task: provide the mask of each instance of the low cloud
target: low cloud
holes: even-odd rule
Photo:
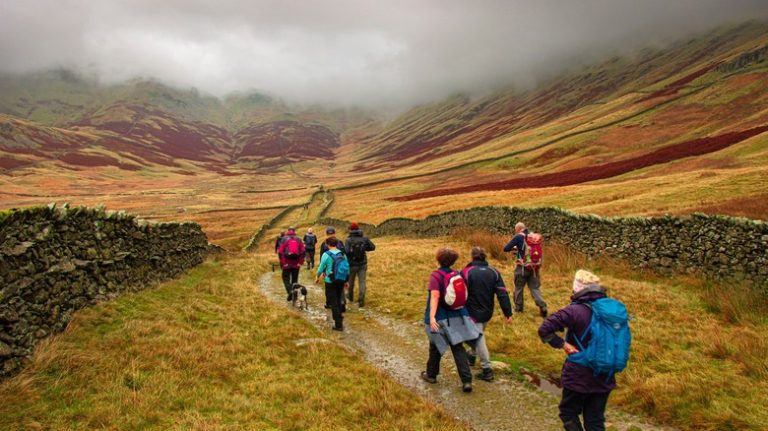
[[[103,82],[117,82],[140,76],[155,78],[180,87],[192,86],[219,96],[238,91],[261,90],[293,102],[398,106],[434,100],[456,92],[477,92],[500,85],[529,85],[564,68],[612,54],[663,43],[717,26],[753,19],[768,19],[768,3],[764,0],[579,0],[505,1],[413,0],[371,1],[349,0],[321,1],[280,1],[128,0],[120,1],[54,0],[4,0],[0,5],[0,71],[23,72],[55,67],[67,67],[98,76]]]

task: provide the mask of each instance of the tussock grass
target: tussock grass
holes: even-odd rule
[[[334,344],[309,344],[297,348],[294,340],[325,336],[297,315],[270,303],[256,288],[257,277],[268,268],[259,255],[256,259],[240,257],[206,262],[179,279],[140,293],[127,295],[77,313],[65,333],[40,344],[30,366],[18,376],[0,384],[0,430],[143,429],[249,430],[266,429],[296,430],[313,429],[466,429],[436,407],[418,398],[370,366],[359,357]]]
[[[629,368],[618,376],[619,387],[611,396],[611,404],[689,430],[767,429],[768,410],[748,407],[768,405],[768,360],[764,357],[768,347],[768,316],[765,299],[755,290],[736,284],[721,285],[705,282],[692,277],[665,277],[632,269],[624,263],[605,258],[591,259],[562,245],[545,243],[545,266],[542,270],[542,291],[552,313],[570,302],[572,276],[577,268],[588,268],[600,275],[610,295],[624,301],[632,315],[633,344]],[[491,263],[499,268],[511,293],[514,260],[505,254],[494,259],[508,239],[488,233],[459,230],[452,237],[423,239],[388,237],[375,239],[377,250],[370,256],[367,305],[410,321],[422,321],[428,276],[435,267],[434,252],[440,246],[451,245],[461,253],[457,268],[467,264],[471,245],[484,246],[491,257]],[[496,359],[515,364],[524,364],[548,375],[559,376],[564,357],[562,351],[552,349],[539,340],[536,332],[542,320],[527,291],[524,314],[516,314],[511,325],[502,325],[499,309],[487,330],[489,348]]]

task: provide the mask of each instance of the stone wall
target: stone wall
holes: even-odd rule
[[[73,312],[87,305],[111,298],[123,292],[143,289],[155,282],[170,278],[202,262],[210,249],[205,235],[196,223],[172,223],[150,224],[123,213],[111,213],[98,209],[57,207],[52,206],[0,212],[0,333],[0,378],[17,372],[40,339],[65,328]]]
[[[702,274],[720,279],[727,278],[743,279],[760,287],[768,295],[768,223],[746,219],[696,214],[684,217],[624,218],[605,218],[589,215],[580,215],[556,208],[479,207],[471,209],[448,212],[417,220],[401,218],[389,219],[377,226],[369,225],[361,226],[369,236],[403,235],[424,236],[446,235],[457,228],[470,228],[487,230],[502,235],[510,235],[517,221],[523,221],[532,231],[541,232],[547,240],[555,240],[590,254],[607,254],[623,258],[634,266],[648,268],[663,272]],[[348,222],[325,218],[324,223],[342,225]]]

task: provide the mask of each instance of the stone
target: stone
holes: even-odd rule
[[[13,355],[14,354],[14,350],[9,345],[2,341],[0,341],[0,357],[9,357]]]

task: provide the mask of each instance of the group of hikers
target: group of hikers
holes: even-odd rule
[[[615,387],[615,373],[622,371],[627,364],[630,339],[626,307],[618,301],[608,298],[598,276],[586,270],[578,270],[574,277],[569,305],[551,315],[541,293],[540,270],[543,262],[542,235],[529,232],[521,221],[503,251],[515,253],[514,290],[512,303],[501,273],[488,263],[485,250],[477,245],[470,249],[471,261],[461,270],[452,269],[460,256],[455,250],[445,247],[437,250],[436,257],[438,268],[430,274],[424,320],[429,349],[426,370],[421,372],[421,378],[428,383],[437,383],[442,355],[451,350],[464,392],[472,392],[472,368],[479,358],[480,370],[474,377],[489,382],[495,380],[484,331],[494,312],[495,300],[499,302],[506,324],[510,323],[514,312],[522,313],[524,308],[523,290],[527,285],[543,320],[537,332],[541,340],[554,348],[563,350],[566,356],[562,371],[562,398],[558,409],[566,431],[604,430],[606,404],[609,394]],[[358,306],[364,308],[367,252],[375,250],[375,245],[362,233],[357,223],[351,223],[346,243],[339,240],[333,227],[326,228],[327,238],[322,242],[320,263],[316,270],[316,284],[322,278],[325,284],[326,307],[331,309],[335,330],[343,332],[343,314],[346,300],[353,301],[355,278],[359,278]],[[292,284],[298,282],[298,271],[306,261],[308,269],[313,269],[317,239],[310,228],[303,239],[299,239],[294,228],[290,228],[277,239],[275,246],[283,271],[283,281],[290,300]],[[565,339],[557,334],[565,331]]]
[[[332,329],[343,332],[343,314],[346,310],[347,301],[354,302],[355,281],[359,283],[358,300],[357,298],[358,309],[363,310],[365,306],[367,264],[367,253],[375,250],[375,244],[368,238],[364,236],[357,223],[352,222],[349,227],[349,234],[345,242],[337,238],[335,227],[329,226],[326,230],[327,238],[320,244],[320,261],[316,271],[315,284],[323,279],[325,285],[326,307],[331,309],[334,325]],[[306,263],[308,271],[315,268],[315,251],[319,240],[310,227],[302,239],[299,238],[294,227],[289,227],[286,232],[281,232],[275,243],[275,251],[278,256],[282,270],[282,278],[289,302],[292,298],[292,286],[298,282],[299,269]]]

